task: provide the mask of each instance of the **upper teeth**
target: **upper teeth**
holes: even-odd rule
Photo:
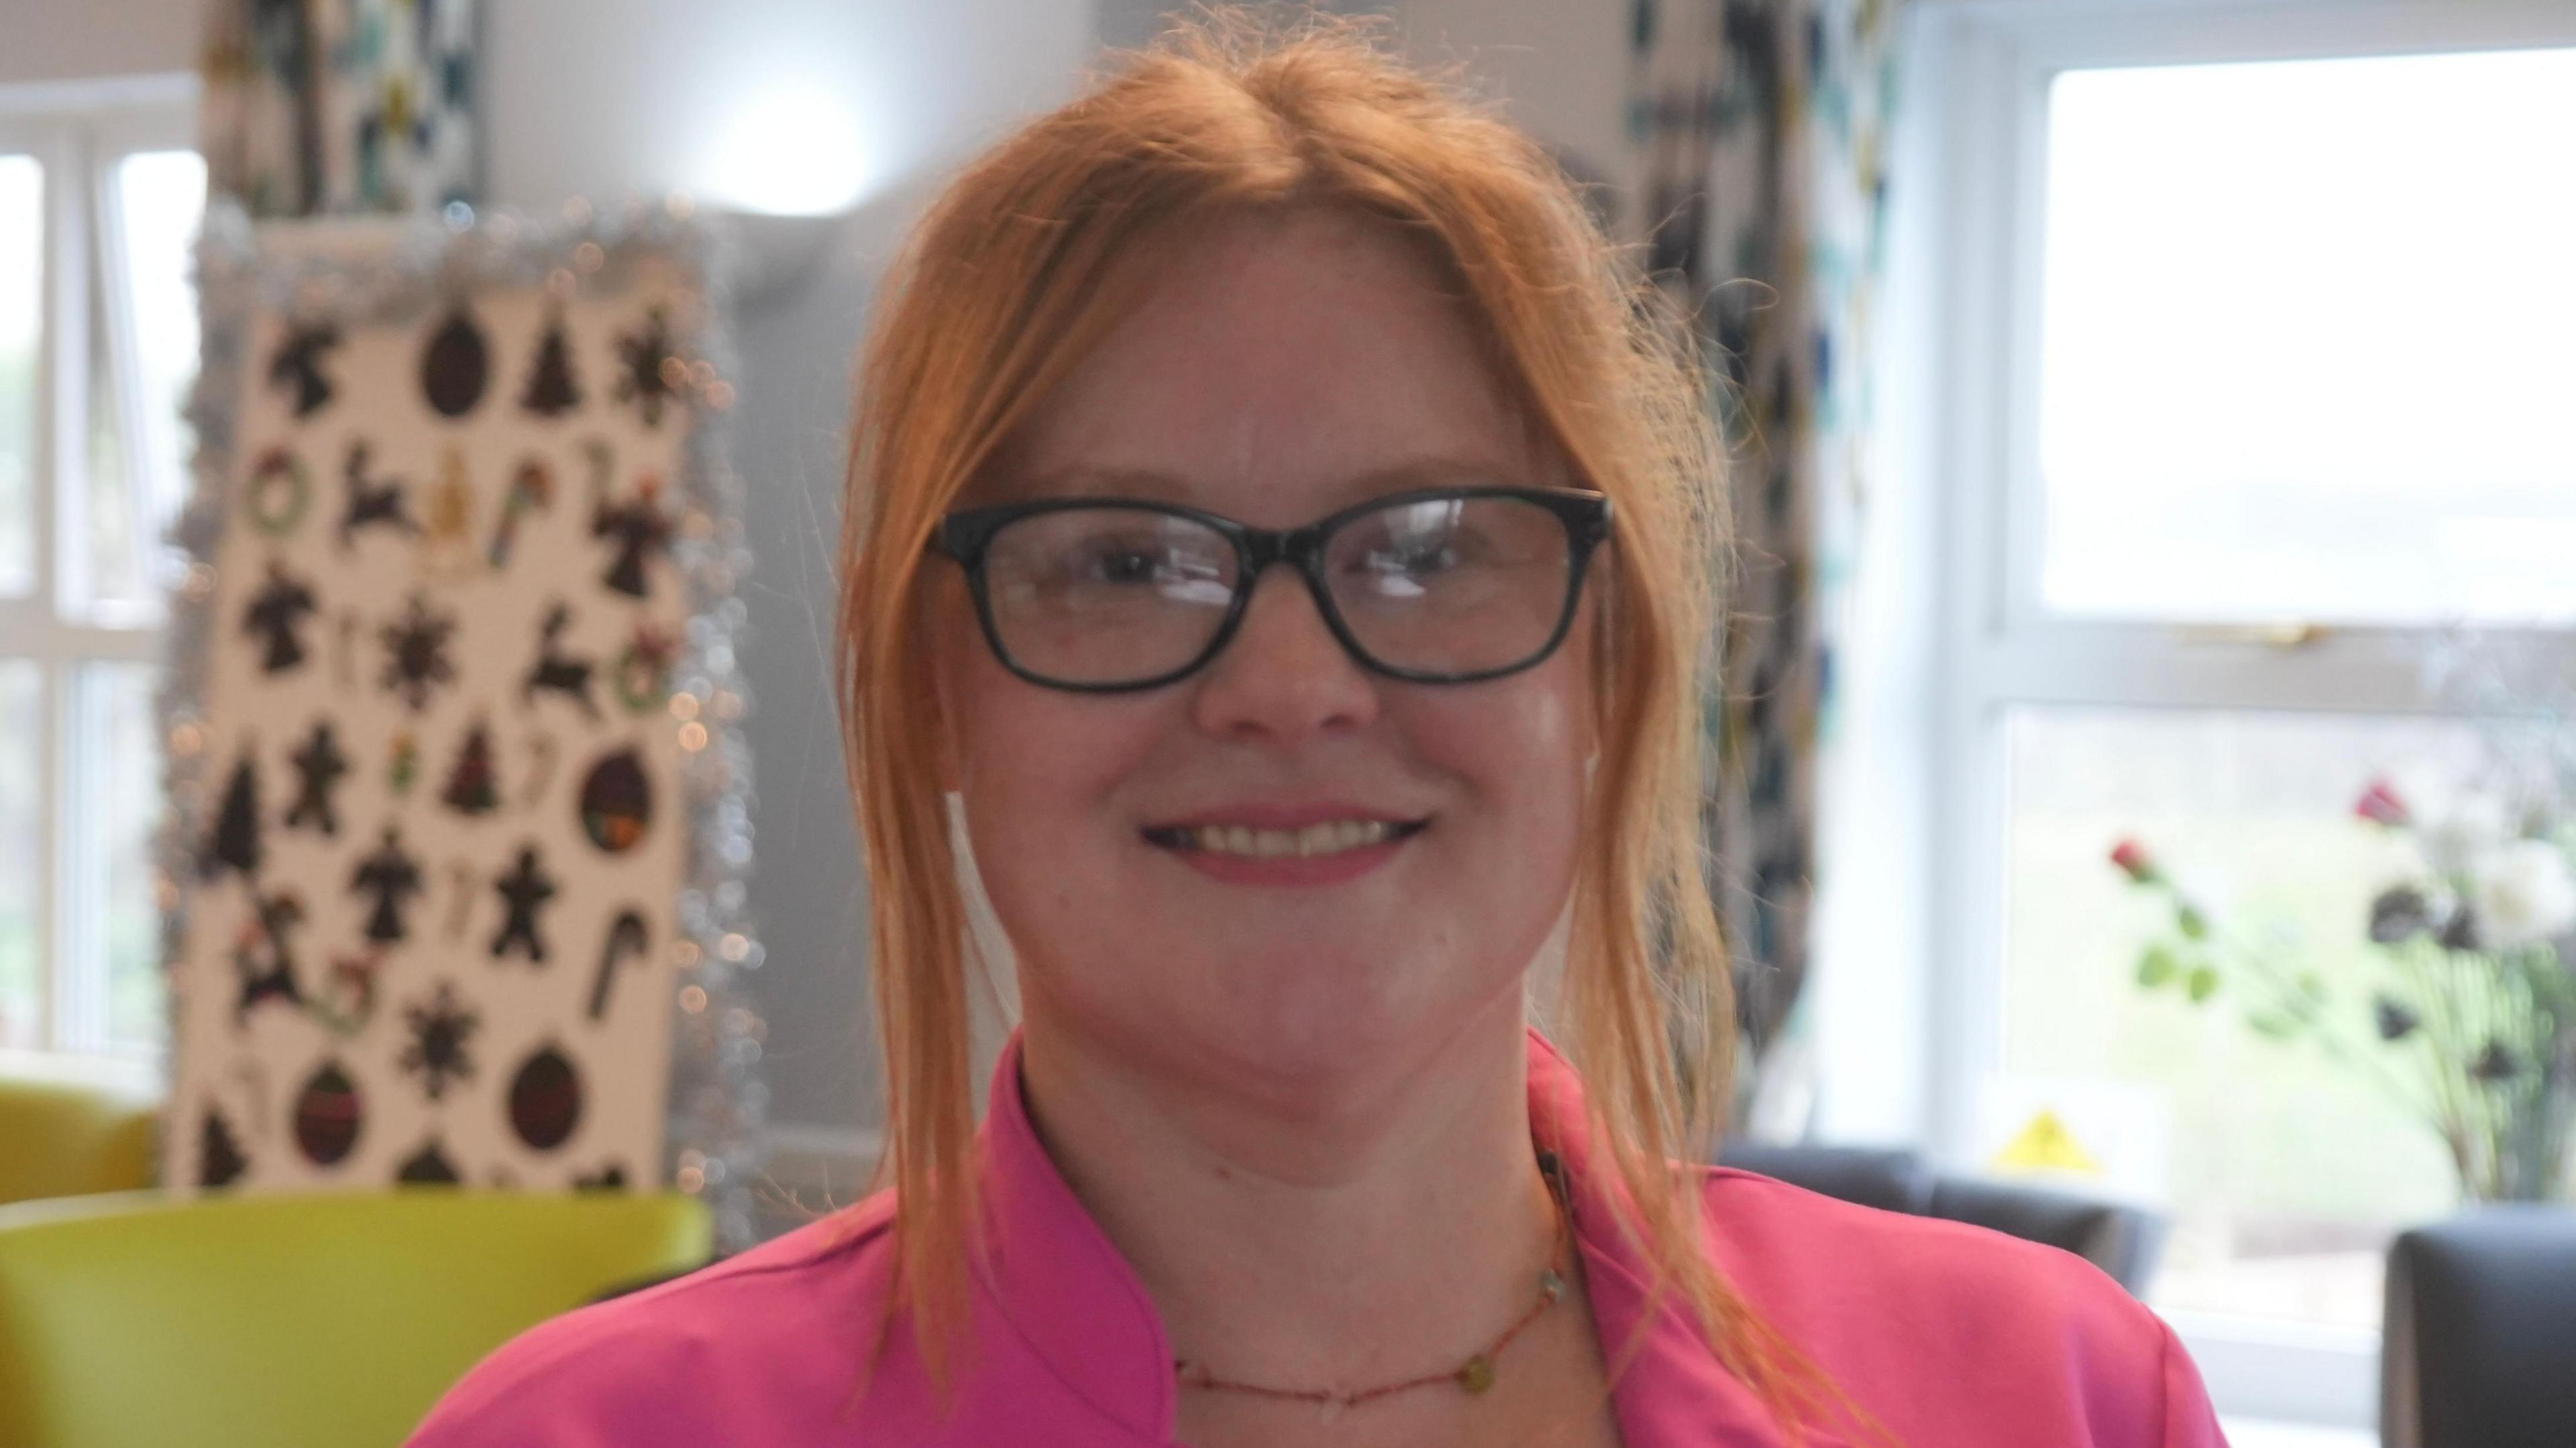
[[[1254,856],[1310,856],[1333,853],[1380,843],[1389,837],[1391,826],[1385,821],[1340,821],[1315,824],[1298,830],[1256,829],[1244,826],[1211,825],[1192,828],[1183,832],[1188,843],[1202,850]]]

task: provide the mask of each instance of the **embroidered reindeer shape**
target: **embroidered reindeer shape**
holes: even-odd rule
[[[364,439],[351,442],[344,464],[344,511],[337,535],[343,552],[353,548],[356,534],[363,527],[387,526],[406,536],[418,534],[419,526],[406,510],[403,481],[395,477],[373,482],[368,476],[371,447]]]
[[[590,690],[594,661],[575,657],[563,651],[560,640],[570,624],[571,612],[568,605],[559,601],[552,606],[543,623],[538,658],[525,676],[523,686],[523,701],[532,705],[539,689],[561,692],[577,702],[587,718],[597,723],[601,716]]]

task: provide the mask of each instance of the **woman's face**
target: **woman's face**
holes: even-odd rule
[[[952,763],[981,877],[1016,952],[1026,1019],[1157,1074],[1320,1108],[1337,1078],[1406,1069],[1471,1021],[1505,1009],[1569,896],[1589,740],[1587,606],[1556,653],[1525,672],[1463,686],[1399,682],[1364,670],[1335,640],[1294,568],[1261,574],[1239,631],[1211,664],[1179,682],[1138,693],[1089,695],[1047,689],[1007,673],[976,630],[960,573],[948,568],[936,603]],[[1274,529],[1301,525],[1384,492],[1457,483],[1560,483],[1429,267],[1373,221],[1324,211],[1224,223],[1157,277],[1145,298],[1013,437],[975,489],[976,503],[1071,494],[1154,496]],[[1176,826],[1290,826],[1332,821],[1422,823],[1418,831],[1349,852],[1282,863],[1174,843]]]

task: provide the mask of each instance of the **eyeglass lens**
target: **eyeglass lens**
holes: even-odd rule
[[[1185,669],[1203,654],[1222,628],[1241,582],[1241,560],[1227,536],[1199,521],[1144,508],[1108,504],[1029,514],[996,532],[984,556],[985,587],[995,633],[1009,660],[1026,672],[1069,684],[1098,686],[1144,681]],[[1363,654],[1381,666],[1414,674],[1461,675],[1506,669],[1531,660],[1548,646],[1568,599],[1571,552],[1565,524],[1549,509],[1510,497],[1414,499],[1348,518],[1328,539],[1321,565],[1334,611]]]

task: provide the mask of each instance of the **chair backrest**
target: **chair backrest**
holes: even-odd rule
[[[167,1443],[219,1448],[396,1448],[446,1388],[483,1356],[520,1331],[622,1284],[703,1264],[710,1248],[709,1218],[699,1201],[674,1195],[551,1195],[415,1187],[405,1191],[171,1201],[150,1193],[24,1204],[0,1210],[0,1443],[15,1448],[88,1448]]]
[[[2563,1448],[2576,1441],[2576,1211],[2562,1206],[2491,1206],[2401,1234],[2390,1249],[2383,1335],[2381,1433],[2389,1448]]]
[[[1929,1215],[1986,1227],[2066,1250],[2089,1260],[2136,1297],[2144,1295],[2161,1252],[2168,1225],[2162,1215],[2139,1208],[2037,1187],[1965,1177],[1944,1177],[1936,1184]]]
[[[2070,1251],[2094,1263],[2134,1295],[2142,1295],[2160,1255],[2166,1224],[2160,1215],[2144,1209],[2021,1184],[1939,1174],[1918,1154],[1907,1149],[1729,1142],[1718,1161],[1862,1206],[1970,1223]]]
[[[98,1086],[0,1077],[0,1204],[43,1198],[144,1189],[153,1185],[157,1108],[153,1103]]]
[[[1719,1156],[1719,1164],[1746,1170],[1850,1203],[1921,1216],[1930,1210],[1935,1175],[1918,1154],[1905,1149],[1728,1142]]]

